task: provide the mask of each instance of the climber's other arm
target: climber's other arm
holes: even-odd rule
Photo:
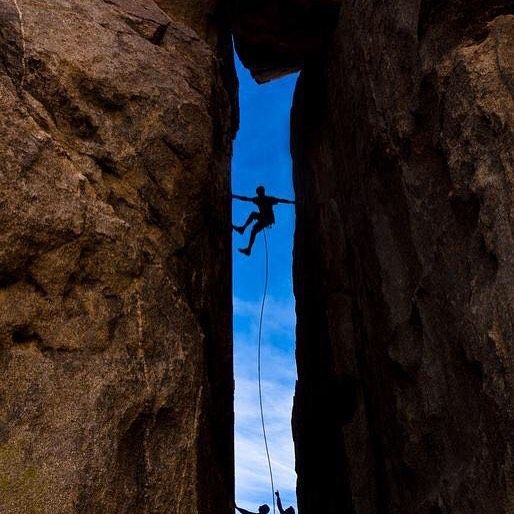
[[[251,202],[255,199],[249,197],[233,194],[232,193],[232,198],[237,199],[242,201],[246,201]]]
[[[290,204],[294,204],[297,203],[293,200],[277,198],[273,198],[273,200],[277,203]]]

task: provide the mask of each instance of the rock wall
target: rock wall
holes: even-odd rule
[[[0,512],[5,513],[228,513],[233,493],[233,450],[229,163],[236,118],[231,42],[218,2],[115,0],[0,0],[0,407]]]
[[[237,115],[227,4],[240,54],[260,82],[303,67],[293,114],[293,148],[298,211],[295,257],[299,375],[294,418],[301,514],[334,513],[514,513],[513,455],[514,215],[514,10],[510,1],[447,0],[385,3],[374,0],[342,3],[332,0],[229,1],[203,0],[0,0],[0,495],[1,513],[228,513],[233,492],[233,449],[229,162]]]
[[[413,1],[384,2],[363,0],[343,3],[337,30],[322,52],[305,65],[296,95],[293,117],[294,175],[298,209],[294,272],[298,319],[298,355],[299,377],[294,415],[300,514],[333,513],[421,513],[514,513],[513,419],[514,259],[514,10],[511,2]]]

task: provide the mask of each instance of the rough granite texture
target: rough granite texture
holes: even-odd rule
[[[230,101],[235,86],[229,37],[215,2],[120,0],[0,0],[0,513],[119,513],[228,514],[233,492],[233,444],[229,162],[237,112]]]
[[[514,264],[514,7],[512,2],[465,1],[429,2],[363,0],[344,3],[335,35],[325,49],[305,66],[296,94],[293,125],[294,176],[298,207],[294,276],[297,300],[299,377],[294,417],[300,514],[413,514],[514,514],[514,414],[513,410]]]
[[[227,12],[214,0],[0,0],[0,513],[116,513],[229,514],[233,492],[233,398],[231,329],[229,159],[237,115]],[[298,211],[295,257],[299,374],[294,417],[300,514],[514,514],[513,418],[514,252],[514,6],[505,0],[383,1],[363,0],[342,3],[334,0],[227,0],[238,50],[259,82],[303,67],[293,114],[293,148]]]

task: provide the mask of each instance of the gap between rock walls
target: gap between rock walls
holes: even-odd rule
[[[233,162],[232,188],[235,195],[233,207],[234,312],[236,369],[236,494],[237,504],[253,512],[260,505],[267,504],[272,512],[277,511],[275,491],[279,488],[285,507],[296,508],[294,454],[291,428],[292,400],[296,378],[294,358],[294,298],[292,290],[292,243],[296,206],[288,203],[294,200],[289,147],[290,112],[296,79],[295,75],[259,86],[236,57],[236,64],[240,82],[241,128],[236,138]],[[247,247],[252,228],[257,225],[256,237],[250,255],[238,251]],[[257,230],[268,223],[273,223],[261,231]]]

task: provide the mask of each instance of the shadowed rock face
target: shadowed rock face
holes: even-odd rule
[[[294,418],[301,513],[514,513],[513,453],[514,227],[514,16],[511,2],[388,2],[363,1],[344,4],[336,33],[323,52],[305,66],[295,98],[293,129],[294,177],[299,206],[295,253],[299,377]]]
[[[229,162],[236,110],[228,100],[234,86],[228,33],[218,20],[215,1],[209,3],[210,17],[203,2],[151,2],[139,0],[82,1],[0,0],[0,409],[0,512],[5,513],[145,513],[228,513],[233,492],[230,255]]]
[[[322,44],[335,25],[341,0],[230,0],[232,7],[232,14],[234,37],[237,52],[256,80],[262,82],[300,70],[308,57],[318,55]]]

